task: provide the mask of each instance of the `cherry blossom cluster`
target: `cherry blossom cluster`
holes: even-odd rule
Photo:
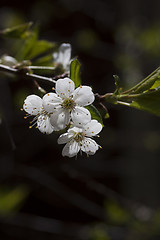
[[[102,126],[97,120],[93,119],[91,121],[91,115],[89,110],[84,107],[93,103],[95,99],[94,93],[92,91],[91,87],[87,86],[80,86],[75,89],[75,84],[70,78],[66,77],[57,80],[54,88],[55,92],[51,92],[46,94],[42,98],[36,95],[30,95],[24,100],[23,108],[27,113],[25,117],[26,118],[29,116],[34,116],[30,128],[36,125],[37,128],[43,133],[50,134],[54,131],[59,131],[67,128],[67,132],[60,135],[58,139],[58,144],[66,144],[62,151],[62,155],[70,157],[76,156],[78,152],[86,152],[87,155],[93,155],[97,151],[100,146],[92,139],[94,135],[95,137],[102,130]],[[53,56],[58,64],[62,64],[65,69],[69,71],[69,63],[71,55],[71,48],[70,44],[62,44],[60,47],[59,53]]]
[[[41,98],[36,95],[30,95],[25,99],[24,103],[23,108],[27,113],[26,117],[29,116],[34,116],[30,127],[36,125],[39,130],[43,133],[50,134],[54,131],[58,131],[67,128],[67,132],[59,136],[58,143],[62,144],[66,143],[61,155],[71,157],[76,156],[79,151],[87,152],[87,155],[92,155],[98,150],[99,146],[92,138],[92,137],[97,135],[102,129],[102,125],[96,120],[91,120],[91,115],[89,111],[84,107],[91,104],[94,100],[94,95],[91,88],[88,86],[81,86],[75,89],[75,85],[73,81],[69,78],[58,79],[55,85],[55,93],[51,92],[46,94]]]

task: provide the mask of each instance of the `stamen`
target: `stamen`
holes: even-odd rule
[[[26,116],[24,116],[24,119],[26,119],[31,116],[33,115],[29,114],[26,114]]]
[[[73,110],[76,104],[73,99],[69,98],[66,98],[61,105],[62,107],[66,109]]]
[[[35,122],[30,126],[29,127],[30,129],[38,123],[36,122]]]
[[[36,121],[37,121],[37,120],[39,116],[40,115],[36,115],[33,119],[34,120],[30,121],[31,124]]]

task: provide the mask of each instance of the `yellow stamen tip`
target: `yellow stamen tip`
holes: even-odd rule
[[[23,111],[23,108],[19,109],[22,111]]]
[[[30,130],[32,127],[33,126],[29,126]]]
[[[52,90],[55,90],[54,86],[53,88],[52,86]]]

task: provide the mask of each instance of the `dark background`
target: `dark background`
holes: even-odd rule
[[[24,113],[20,111],[24,99],[27,95],[35,93],[36,89],[33,83],[26,83],[22,80],[12,80],[11,76],[2,75],[0,82],[0,99],[1,117],[0,134],[1,138],[0,153],[0,239],[7,240],[49,239],[60,240],[74,239],[109,240],[125,240],[160,239],[160,179],[159,175],[160,169],[160,119],[147,113],[125,107],[106,104],[110,115],[110,119],[104,119],[104,128],[97,141],[103,148],[89,158],[84,154],[76,159],[62,158],[61,153],[63,145],[57,145],[58,132],[47,136],[42,134],[36,129],[28,130],[28,121],[23,119]],[[40,38],[59,43],[68,42],[72,44],[72,57],[77,56],[82,65],[82,84],[91,85],[95,93],[103,94],[114,91],[113,73],[119,75],[123,87],[127,89],[145,77],[160,65],[160,18],[159,13],[160,3],[156,1],[143,1],[75,0],[42,1],[5,2],[0,4],[0,29],[17,25],[26,22],[32,21],[40,26]],[[0,55],[7,54],[7,47],[3,48],[4,40],[0,39]]]

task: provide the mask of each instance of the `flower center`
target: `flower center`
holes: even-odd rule
[[[75,106],[76,105],[73,99],[69,98],[68,98],[64,100],[62,104],[62,107],[66,109],[72,110]]]
[[[74,140],[77,142],[81,142],[84,138],[85,134],[82,132],[78,132],[80,133],[75,133]]]

